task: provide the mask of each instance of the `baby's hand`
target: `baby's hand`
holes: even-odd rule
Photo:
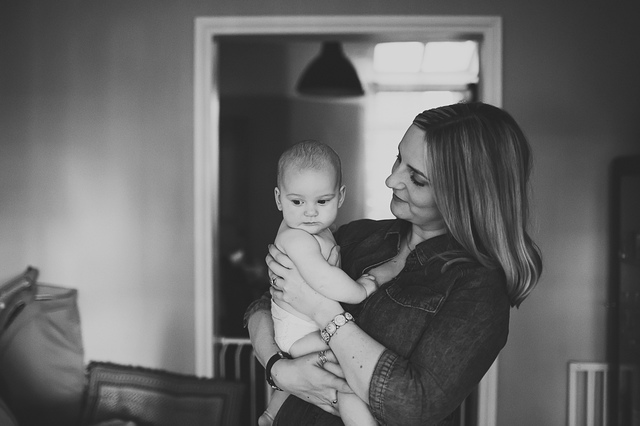
[[[366,291],[366,297],[368,297],[376,291],[378,286],[376,279],[373,275],[369,274],[364,274],[356,280]]]

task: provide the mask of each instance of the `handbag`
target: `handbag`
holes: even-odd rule
[[[36,426],[49,425],[74,426],[78,423],[86,380],[84,364],[84,353],[77,300],[77,290],[37,282],[39,272],[37,268],[29,267],[23,273],[0,287],[0,395],[20,424]]]

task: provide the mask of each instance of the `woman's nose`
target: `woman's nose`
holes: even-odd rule
[[[385,185],[389,188],[393,189],[398,187],[401,182],[400,176],[398,172],[398,169],[394,169],[391,173],[386,179],[385,181]]]

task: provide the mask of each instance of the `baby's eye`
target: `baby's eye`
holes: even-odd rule
[[[300,200],[291,200],[291,201],[294,205],[298,206],[302,204],[302,201]]]
[[[323,205],[327,204],[330,201],[328,200],[320,200],[319,199],[318,204]]]

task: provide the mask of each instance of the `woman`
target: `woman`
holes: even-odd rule
[[[340,419],[335,416],[336,392],[353,392],[366,402],[377,421],[384,425],[451,425],[453,412],[480,381],[507,341],[510,306],[518,306],[534,288],[542,269],[539,251],[526,232],[528,217],[528,182],[531,166],[530,147],[521,129],[509,114],[499,108],[480,103],[462,103],[425,111],[417,116],[398,146],[399,153],[386,184],[393,191],[391,210],[396,220],[359,220],[340,227],[335,236],[340,248],[341,266],[354,280],[365,273],[373,275],[381,287],[361,304],[349,306],[329,300],[311,290],[287,257],[270,245],[267,261],[272,279],[271,297],[284,301],[308,316],[322,329],[328,351],[291,360],[277,354],[267,302],[257,300],[247,311],[248,328],[257,356],[266,367],[271,383],[299,397],[288,397],[273,425],[341,425]]]

